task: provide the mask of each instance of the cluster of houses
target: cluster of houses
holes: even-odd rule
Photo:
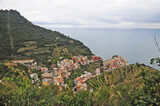
[[[81,67],[81,65],[86,65],[91,63],[89,62],[92,62],[97,61],[102,59],[98,56],[92,56],[92,58],[90,61],[87,56],[73,56],[72,59],[64,59],[60,61],[57,62],[57,65],[53,66],[52,65],[53,70],[53,84],[57,85],[57,87],[58,85],[60,90],[61,90],[63,86],[64,87],[66,88],[67,86],[68,85],[64,83],[64,78],[68,79],[70,77],[71,73],[71,71],[75,70],[76,69],[80,69]],[[74,87],[74,91],[78,91],[83,89],[87,89],[87,86],[85,82],[90,78],[100,74],[100,68],[97,68],[94,73],[95,74],[91,74],[90,72],[85,71],[84,74],[79,77],[77,77],[74,81],[74,82],[76,86]],[[47,83],[46,81],[48,80],[43,81],[42,79],[43,85],[47,85],[52,84],[52,82],[51,81]],[[45,78],[46,80],[46,77],[42,77]],[[50,78],[51,80],[51,77]]]
[[[111,56],[113,57],[108,60],[103,60],[103,64],[104,72],[113,70],[114,69],[124,66],[128,65],[128,63],[126,59],[126,58],[118,56],[119,55],[113,55],[115,56]]]
[[[117,56],[119,55],[114,55],[111,59],[107,60],[105,60],[98,56],[92,56],[91,59],[88,59],[87,56],[74,56],[70,59],[64,59],[60,58],[61,60],[56,63],[58,64],[55,64],[51,65],[51,69],[49,69],[46,67],[38,66],[34,59],[26,60],[16,60],[9,64],[14,64],[14,65],[18,63],[22,64],[28,67],[28,71],[32,80],[32,83],[39,82],[40,82],[40,80],[36,72],[33,72],[33,70],[38,70],[42,73],[41,76],[42,84],[45,86],[53,84],[59,86],[59,88],[61,91],[63,87],[67,88],[67,84],[65,84],[64,79],[64,78],[68,79],[71,75],[71,71],[75,70],[76,69],[80,69],[82,65],[86,65],[91,63],[92,62],[96,61],[103,60],[103,67],[97,67],[97,69],[92,73],[88,72],[84,70],[84,74],[74,79],[74,81],[73,81],[75,85],[73,89],[74,93],[75,92],[82,90],[86,90],[87,88],[86,80],[87,82],[87,80],[100,74],[101,74],[100,68],[101,69],[103,69],[103,72],[110,71],[117,68],[128,65],[127,60],[123,57]]]
[[[76,63],[80,63],[82,65],[86,65],[90,63],[90,61],[87,56],[73,56],[72,58]]]
[[[111,71],[111,70],[124,66],[128,65],[128,63],[126,59],[126,58],[118,56],[119,55],[115,55],[113,56],[109,60],[105,60],[98,56],[92,56],[92,61],[104,60],[103,61],[103,67],[100,67],[96,69],[93,73],[87,72],[85,71],[84,75],[81,75],[81,76],[74,79],[75,87],[74,85],[73,91],[76,92],[82,90],[86,90],[87,88],[87,84],[85,82],[89,79],[98,75],[101,74],[100,68],[101,69],[103,69],[103,72]]]
[[[80,76],[74,79],[75,88],[74,86],[73,91],[76,92],[82,90],[86,90],[87,88],[87,84],[85,82],[92,77],[92,74],[89,72],[85,71],[84,74],[83,74]]]
[[[69,79],[67,78],[69,78],[71,74],[71,70],[72,71],[76,69],[80,69],[81,67],[81,65],[86,65],[90,63],[90,60],[88,60],[87,56],[75,56],[73,57],[71,58],[73,59],[64,59],[60,61],[57,62],[57,67],[53,69],[55,75],[54,78],[54,84],[58,86],[62,86],[65,87],[68,85],[64,84],[63,78]]]
[[[74,93],[78,92],[82,90],[87,90],[87,86],[86,81],[93,77],[98,76],[96,75],[102,74],[100,72],[100,68],[97,68],[94,73],[91,73],[86,71],[83,72],[85,73],[80,76],[74,79],[74,83],[75,85],[73,89]]]
[[[63,78],[62,78],[61,74],[58,74],[58,77],[55,73],[55,72],[57,69],[58,68],[54,68],[55,66],[54,64],[54,67],[52,67],[54,69],[50,70],[46,67],[41,67],[41,72],[43,73],[42,76],[42,83],[44,86],[48,86],[49,85],[54,84],[58,86],[60,86],[64,84]]]
[[[51,69],[49,69],[46,67],[38,66],[34,59],[22,60],[17,60],[11,61],[13,62],[9,64],[16,64],[18,63],[28,67],[28,71],[32,80],[32,84],[36,83],[34,82],[38,82],[41,80],[38,77],[37,73],[32,70],[38,70],[42,73],[41,76],[42,81],[42,85],[46,86],[49,85],[54,84],[60,87],[61,90],[63,86],[64,87],[67,87],[67,84],[64,83],[64,78],[69,78],[71,74],[71,70],[72,72],[73,70],[81,68],[81,65],[86,65],[90,63],[91,61],[86,57],[88,56],[74,56],[70,59],[64,59],[60,58],[61,60],[62,61],[58,61],[57,64],[53,64],[51,67]]]

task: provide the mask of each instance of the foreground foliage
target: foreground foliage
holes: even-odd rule
[[[31,105],[29,106],[36,105],[60,105],[65,106],[86,105],[90,106],[91,105],[95,106],[100,105],[115,105],[113,106],[126,105],[137,105],[141,106],[152,105],[160,105],[160,72],[152,68],[139,64],[133,64],[135,65],[130,65],[126,67],[123,67],[101,75],[94,78],[88,81],[88,86],[89,90],[85,91],[78,92],[77,94],[73,94],[72,90],[68,88],[61,91],[59,91],[57,87],[52,85],[47,87],[39,86],[39,87],[35,84],[31,84],[31,81],[27,73],[27,71],[24,71],[19,68],[15,67],[4,67],[8,70],[5,74],[7,75],[2,78],[2,83],[0,83],[0,101],[1,105]],[[90,89],[93,89],[93,92],[90,91]],[[13,74],[10,77],[9,74]],[[106,77],[108,74],[108,78]]]

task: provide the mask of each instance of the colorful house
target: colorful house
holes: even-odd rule
[[[97,56],[92,56],[92,60],[95,61],[102,60],[101,57]]]

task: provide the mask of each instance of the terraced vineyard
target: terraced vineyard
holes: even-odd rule
[[[156,95],[152,96],[149,93],[151,90],[154,95],[156,91],[158,96],[159,94],[159,90],[160,84],[156,82],[158,82],[160,77],[160,73],[159,71],[148,66],[146,66],[142,64],[134,64],[123,67],[122,67],[118,69],[102,74],[87,81],[88,88],[91,92],[93,88],[93,93],[94,97],[98,102],[99,104],[110,105],[119,106],[123,105],[122,106],[126,105],[126,106],[143,104],[147,105],[155,103],[159,104],[159,98],[158,100]]]
[[[149,73],[151,73],[156,71],[158,71],[148,66],[146,66],[142,64],[133,64],[131,65],[127,65],[129,66],[119,68],[115,70],[108,72],[105,73],[95,77],[87,81],[87,84],[89,89],[93,89],[95,90],[101,88],[99,87],[108,86],[116,86],[127,85],[132,88],[135,87],[141,87],[143,82],[142,79],[142,75],[141,75],[143,71],[145,71]]]

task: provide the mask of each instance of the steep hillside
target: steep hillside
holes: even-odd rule
[[[159,91],[160,85],[159,81],[160,77],[160,71],[157,70],[143,64],[131,64],[133,65],[128,65],[128,66],[113,70],[114,71],[107,72],[91,79],[87,81],[88,88],[89,90],[93,90],[96,96],[102,96],[101,99],[100,101],[105,103],[109,105],[111,105],[111,104],[116,106],[123,105],[145,104],[147,105],[157,103],[159,103],[159,99],[157,100],[158,99],[160,90]],[[151,96],[152,93],[155,96]],[[106,98],[104,97],[103,96],[106,96]],[[107,98],[108,102],[106,100]],[[158,93],[158,97],[157,95]]]
[[[140,64],[131,64],[133,65],[128,65],[128,66],[116,69],[112,71],[110,71],[95,77],[91,79],[87,82],[88,84],[89,89],[98,89],[99,87],[106,86],[118,86],[125,85],[135,87],[139,87],[143,85],[142,83],[143,83],[142,79],[142,75],[141,75],[143,71],[144,71],[151,74],[154,72],[158,72],[158,71],[150,67]]]
[[[52,58],[57,59],[61,56],[64,57],[69,57],[73,55],[90,55],[92,54],[89,48],[88,48],[81,42],[68,37],[56,31],[47,30],[47,29],[34,25],[22,16],[21,17],[20,13],[14,10],[9,10],[11,11],[5,10],[0,10],[0,40],[1,44],[0,49],[0,58],[1,60],[6,59],[18,59],[31,58],[35,58],[41,60],[54,59]]]

